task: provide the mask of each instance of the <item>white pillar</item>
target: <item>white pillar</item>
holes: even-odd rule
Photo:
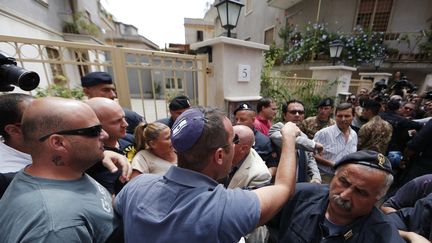
[[[424,80],[422,87],[421,86],[419,94],[425,91],[427,91],[432,90],[432,74],[427,74],[425,78],[425,82]]]
[[[325,66],[309,67],[313,71],[312,75],[312,79],[321,80],[325,80],[329,83],[336,82],[330,89],[327,96],[332,97],[346,96],[349,92],[349,88],[352,74],[352,72],[356,71],[357,69],[353,67],[338,65],[340,66]]]
[[[361,80],[364,80],[372,78],[373,84],[373,85],[378,81],[382,79],[384,79],[386,84],[388,85],[388,82],[389,78],[393,75],[390,73],[377,73],[379,72],[373,73],[366,73],[363,72],[359,73]]]
[[[261,98],[260,93],[260,78],[264,60],[263,51],[268,50],[269,46],[258,43],[225,37],[218,37],[216,38],[192,44],[190,48],[195,50],[202,49],[206,49],[211,55],[211,61],[208,66],[211,71],[208,76],[207,95],[207,105],[221,108],[227,110],[228,114],[232,113],[232,109],[241,102],[248,101],[256,101]]]

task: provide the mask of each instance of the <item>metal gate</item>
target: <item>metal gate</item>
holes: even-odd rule
[[[167,106],[171,98],[179,94],[187,95],[191,100],[192,105],[207,105],[206,81],[207,57],[137,49],[69,42],[25,38],[0,35],[0,53],[6,56],[15,58],[20,67],[37,72],[41,79],[40,87],[52,86],[56,77],[61,76],[65,78],[67,87],[71,88],[80,87],[80,78],[87,73],[95,71],[105,71],[111,74],[115,82],[119,101],[123,107],[127,107],[145,116],[148,122],[169,116]],[[29,92],[34,95],[34,91]],[[18,92],[22,92],[16,88]]]

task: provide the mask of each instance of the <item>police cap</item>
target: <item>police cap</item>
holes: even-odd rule
[[[359,164],[363,165],[388,172],[389,173],[393,173],[390,161],[382,154],[375,151],[369,150],[362,150],[349,154],[344,157],[333,166],[335,170],[339,167],[346,164]]]
[[[108,73],[104,72],[94,72],[90,73],[81,78],[81,83],[82,87],[91,87],[100,84],[112,84],[113,82],[111,77]]]

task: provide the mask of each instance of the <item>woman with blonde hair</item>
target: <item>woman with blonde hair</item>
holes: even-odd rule
[[[163,123],[156,122],[146,124],[142,123],[137,126],[135,130],[135,139],[137,152],[132,161],[132,166],[133,170],[132,174],[132,178],[140,174],[145,173],[164,175],[171,165],[177,165],[177,156],[172,146],[170,137],[171,133],[171,129]]]

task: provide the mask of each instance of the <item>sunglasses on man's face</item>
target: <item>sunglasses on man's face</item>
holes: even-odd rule
[[[293,115],[296,115],[298,112],[299,115],[303,115],[304,113],[304,111],[300,110],[291,110],[287,112]]]
[[[236,133],[232,141],[234,145],[235,144],[239,144],[240,140],[238,135]],[[222,146],[219,147],[224,148],[230,146],[230,144],[226,144]]]
[[[54,132],[39,138],[39,141],[42,142],[44,141],[51,136],[55,134],[64,135],[74,135],[92,137],[99,137],[102,131],[102,126],[101,124],[90,127],[77,129]]]
[[[235,134],[234,138],[233,139],[233,143],[235,144],[239,144],[240,139],[239,138],[238,134]]]

